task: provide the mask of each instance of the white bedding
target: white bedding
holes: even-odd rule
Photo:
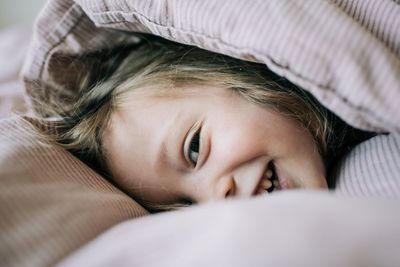
[[[208,266],[225,266],[229,267],[250,266],[286,266],[323,267],[336,266],[344,267],[363,266],[398,267],[400,262],[400,214],[398,201],[344,198],[316,192],[281,192],[270,196],[201,206],[182,211],[150,216],[122,223],[116,226],[59,264],[58,267],[139,266],[143,267],[164,266],[168,267],[183,266],[199,267]]]

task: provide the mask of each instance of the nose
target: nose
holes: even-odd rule
[[[226,199],[224,198],[234,197],[236,194],[237,189],[234,177],[232,176],[227,176],[223,178],[222,178],[218,181],[215,189],[214,198],[217,199]]]
[[[227,176],[218,180],[218,181],[215,185],[214,190],[206,190],[208,191],[201,201],[199,202],[208,202],[222,200],[230,198],[238,197],[242,196],[243,197],[247,197],[256,194],[252,188],[251,192],[250,190],[243,191],[239,190],[239,186],[235,180],[236,179],[232,176]]]
[[[221,200],[229,198],[234,197],[237,195],[237,186],[235,180],[233,176],[227,176],[220,179],[215,183],[211,185],[207,185],[205,190],[202,190],[202,193],[197,200],[197,202],[202,203],[210,202],[215,201]]]
[[[198,190],[199,194],[196,202],[206,202],[225,199],[235,197],[249,197],[258,194],[258,189],[260,185],[260,182],[263,177],[268,161],[267,157],[261,156],[248,161],[246,161],[242,164],[238,164],[233,168],[218,169],[215,172],[211,171],[207,172],[204,177],[208,177],[205,179],[201,179],[201,185]]]

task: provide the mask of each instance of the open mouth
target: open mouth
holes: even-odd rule
[[[281,190],[293,189],[299,187],[287,174],[284,169],[279,167],[275,165],[273,161],[269,162],[265,171],[259,182],[257,189],[257,194],[270,193]]]
[[[269,163],[260,181],[257,192],[258,194],[265,193],[271,193],[278,190],[281,190],[281,187],[279,179],[274,165],[273,162],[269,162]]]

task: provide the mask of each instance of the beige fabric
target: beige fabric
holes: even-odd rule
[[[24,87],[22,82],[18,78],[18,77],[29,42],[30,38],[30,32],[24,29],[18,28],[8,28],[0,31],[0,119],[9,117],[11,113],[21,113],[26,112],[26,107],[24,97]]]
[[[293,1],[202,0],[141,1],[109,0],[54,0],[49,2],[38,21],[34,39],[23,72],[30,94],[47,99],[70,93],[67,89],[73,88],[71,69],[67,70],[71,75],[61,75],[59,71],[80,54],[103,48],[112,47],[118,44],[136,41],[126,32],[147,32],[180,42],[197,46],[241,58],[263,62],[274,71],[312,92],[318,99],[350,124],[367,130],[400,132],[399,100],[400,96],[400,32],[400,5],[390,0]]]
[[[57,262],[107,229],[121,221],[147,214],[137,203],[117,189],[67,152],[54,146],[46,145],[32,129],[29,125],[16,118],[0,120],[0,266],[52,266]]]

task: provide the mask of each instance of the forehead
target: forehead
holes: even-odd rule
[[[151,86],[147,86],[135,89],[127,92],[121,96],[116,106],[122,107],[130,103],[134,102],[149,101],[153,100],[153,101],[162,99],[167,100],[174,100],[178,99],[182,100],[186,99],[199,98],[199,99],[211,96],[212,97],[228,97],[235,93],[234,91],[229,89],[216,86],[209,85],[193,84],[187,84],[178,86],[174,86],[167,84],[161,84],[163,85]]]

